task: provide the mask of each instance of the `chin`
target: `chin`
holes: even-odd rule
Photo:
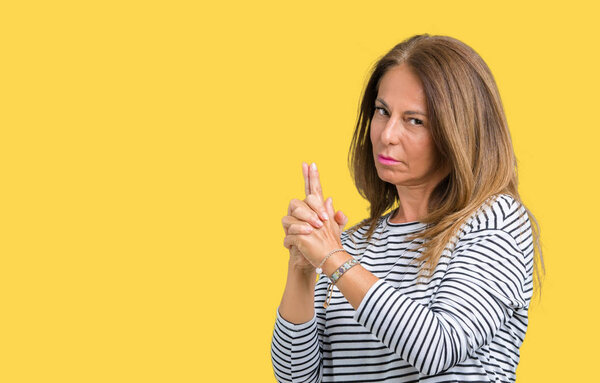
[[[399,181],[397,176],[395,177],[393,171],[386,169],[381,169],[377,168],[377,173],[379,178],[383,181],[394,185],[401,181],[400,179]]]

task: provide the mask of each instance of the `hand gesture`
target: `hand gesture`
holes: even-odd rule
[[[303,172],[306,198],[302,201],[295,199],[291,200],[288,209],[288,215],[282,218],[282,222],[286,236],[284,240],[284,246],[290,250],[290,262],[304,271],[313,271],[329,251],[342,247],[340,240],[340,235],[348,220],[341,211],[335,212],[333,206],[331,197],[324,201],[318,171],[315,164],[309,166],[303,162]],[[328,219],[333,216],[333,220]]]

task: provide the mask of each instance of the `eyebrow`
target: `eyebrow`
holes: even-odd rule
[[[422,112],[418,111],[410,111],[411,110],[403,112],[408,115],[421,115],[426,117],[426,114]],[[376,101],[378,101],[384,105],[387,109],[391,109],[390,108],[387,103],[380,98],[377,98]]]

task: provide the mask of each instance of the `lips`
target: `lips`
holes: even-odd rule
[[[401,162],[393,158],[382,155],[378,155],[378,162],[384,165],[394,165],[399,163]]]
[[[397,160],[391,157],[390,157],[383,155],[379,155],[379,158],[389,161],[390,161],[401,162]]]

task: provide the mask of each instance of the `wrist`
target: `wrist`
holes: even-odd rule
[[[324,273],[329,277],[333,274],[334,271],[347,261],[354,258],[345,251],[343,252],[339,252],[334,254],[326,260],[322,267]]]
[[[316,281],[316,273],[315,268],[310,265],[299,265],[295,263],[290,261],[288,265],[288,280],[292,280],[309,284],[309,282],[312,282],[313,286]]]
[[[339,252],[343,252],[345,251],[343,247],[340,245],[339,244],[340,247],[329,252],[319,263],[315,270],[317,274],[321,274],[324,272],[322,268],[322,267],[329,258],[334,254]]]

